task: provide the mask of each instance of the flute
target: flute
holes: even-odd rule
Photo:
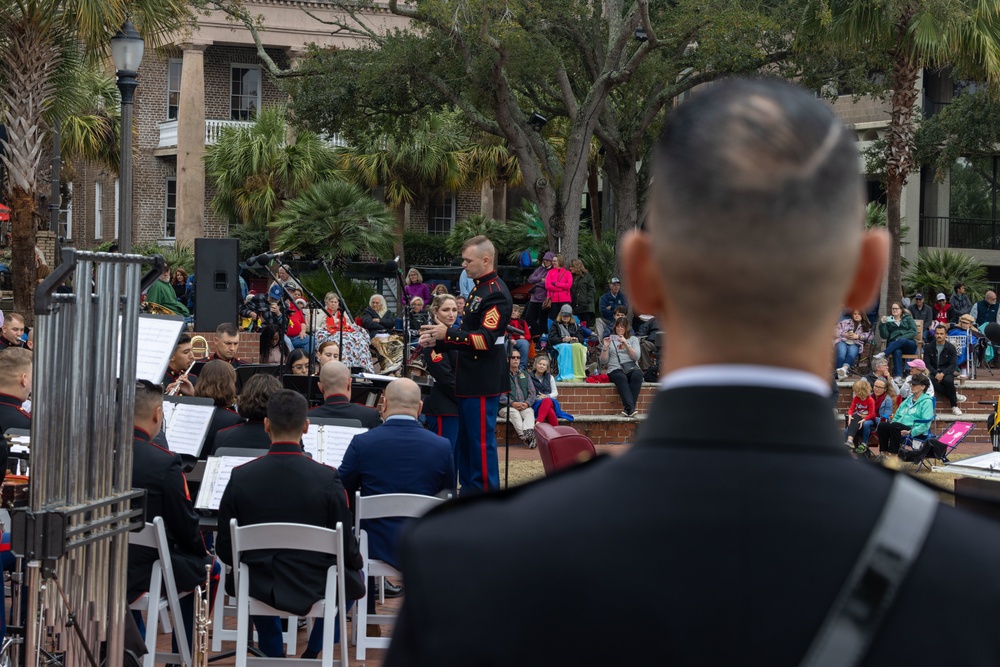
[[[179,392],[179,388],[182,381],[186,379],[192,369],[197,362],[197,361],[193,361],[186,371],[178,377],[178,378],[171,386],[169,390],[167,395],[174,396]]]

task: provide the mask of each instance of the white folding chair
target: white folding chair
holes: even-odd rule
[[[236,667],[245,667],[251,665],[268,664],[280,658],[248,657],[248,633],[252,615],[276,616],[289,618],[289,626],[295,622],[296,617],[283,610],[279,610],[251,597],[249,593],[249,568],[241,559],[245,551],[282,549],[311,551],[335,556],[337,562],[328,568],[323,598],[312,606],[305,618],[324,618],[324,628],[321,661],[322,667],[332,667],[334,648],[334,621],[340,624],[340,665],[348,667],[345,589],[344,569],[343,526],[339,521],[334,530],[309,525],[289,523],[273,523],[238,526],[236,519],[230,521],[237,595],[237,638]]]
[[[223,650],[222,642],[237,642],[237,630],[224,627],[224,619],[228,617],[237,617],[236,598],[226,594],[227,568],[224,564],[220,573],[220,580],[213,605],[212,638],[211,650],[217,653]],[[287,655],[295,655],[297,651],[298,617],[289,617],[286,629],[282,635]],[[254,630],[253,641],[258,642],[257,634]]]
[[[364,564],[363,574],[366,582],[369,577],[383,578],[387,576],[400,577],[401,573],[395,568],[380,560],[369,558],[367,532],[362,530],[360,525],[361,519],[402,518],[414,518],[419,517],[444,500],[440,498],[416,494],[388,494],[364,496],[357,490],[355,499],[354,512],[355,521],[354,532],[359,538],[361,553]],[[366,585],[366,596],[357,602],[352,629],[353,640],[356,644],[356,660],[365,660],[367,648],[388,648],[391,638],[373,637],[367,634],[368,625],[395,624],[396,615],[386,614],[368,614],[367,599],[371,593]],[[380,589],[384,591],[384,582]]]
[[[176,588],[164,525],[162,517],[157,516],[140,531],[129,533],[129,545],[155,548],[158,552],[158,559],[152,565],[149,591],[129,606],[131,610],[146,611],[146,628],[145,637],[147,652],[143,659],[143,667],[152,667],[157,663],[179,663],[186,667],[191,667],[190,649],[179,606],[180,596]],[[172,630],[180,653],[156,653],[158,630],[162,615],[164,633],[168,633]],[[167,596],[161,597],[164,587]]]

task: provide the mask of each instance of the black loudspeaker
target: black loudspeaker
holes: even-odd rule
[[[241,299],[241,292],[239,280],[239,239],[221,239],[199,238],[195,240],[195,331],[213,331],[222,323],[228,322],[238,325],[238,310]]]

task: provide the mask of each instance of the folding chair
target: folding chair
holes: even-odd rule
[[[367,532],[361,529],[361,519],[406,518],[414,518],[419,517],[444,500],[438,497],[413,494],[387,494],[364,496],[357,490],[355,499],[354,512],[355,520],[354,533],[359,537],[361,553],[365,565],[363,572],[366,582],[368,577],[400,577],[401,573],[395,568],[380,560],[369,558]],[[366,585],[366,594],[355,606],[355,621],[352,626],[353,637],[356,644],[356,660],[365,660],[367,648],[388,648],[390,638],[372,637],[367,634],[368,625],[394,624],[397,616],[388,614],[368,614],[367,599],[371,593]],[[384,585],[380,587],[384,592]]]
[[[179,663],[186,667],[191,667],[190,647],[179,606],[179,595],[175,584],[171,560],[162,517],[157,516],[140,531],[129,533],[129,545],[157,549],[158,559],[152,565],[149,591],[129,606],[131,610],[146,611],[146,630],[145,637],[147,652],[143,659],[143,667],[152,667],[157,663]],[[172,629],[179,653],[156,653],[158,629],[162,616],[164,633],[169,633]],[[161,597],[165,589],[166,597]]]
[[[249,593],[250,568],[242,561],[243,552],[267,549],[311,551],[335,556],[336,563],[328,568],[324,596],[305,614],[306,618],[322,617],[324,621],[321,667],[332,667],[334,648],[334,620],[340,624],[340,663],[342,667],[348,667],[345,586],[344,569],[343,524],[338,522],[335,529],[292,523],[266,523],[240,527],[235,518],[230,521],[237,592],[237,636],[236,667],[245,667],[249,665],[269,664],[275,661],[286,662],[281,658],[248,657],[251,615],[278,616],[288,618],[289,625],[293,626],[297,617],[289,612],[275,608],[251,597]]]
[[[971,334],[967,333],[960,335],[951,335],[947,336],[947,341],[953,345],[958,352],[958,366],[961,370],[957,379],[962,380],[966,379],[971,380],[975,379],[975,341]]]

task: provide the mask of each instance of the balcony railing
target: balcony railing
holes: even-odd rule
[[[948,217],[920,216],[920,247],[961,248],[995,250],[1000,250],[1000,220]]]
[[[211,145],[218,142],[225,128],[230,127],[248,127],[254,124],[249,121],[244,121],[213,119],[205,119],[205,145]],[[176,148],[178,144],[177,135],[178,120],[170,120],[159,123],[159,141],[157,149],[165,149]],[[323,137],[328,144],[335,147],[339,147],[345,145],[336,134],[331,137]]]

